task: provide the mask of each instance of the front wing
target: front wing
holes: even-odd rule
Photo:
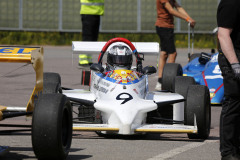
[[[143,125],[134,129],[135,133],[145,132],[160,133],[197,133],[197,126],[179,125],[175,125],[157,124],[149,124],[147,125]],[[110,126],[107,124],[73,124],[73,130],[80,131],[109,131],[118,132],[119,130],[119,128],[114,127]]]

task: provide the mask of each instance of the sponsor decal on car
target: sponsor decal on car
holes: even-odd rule
[[[109,71],[105,73],[106,76],[104,78],[105,80],[116,83],[121,84],[127,85],[130,84],[138,83],[142,78],[139,78],[139,73],[135,72],[136,71],[126,70],[112,70],[114,71]],[[100,76],[100,74],[96,74],[99,76]]]
[[[219,54],[215,55],[211,58],[211,62],[214,63],[214,62],[218,62],[218,55]]]
[[[0,54],[29,54],[34,50],[37,48],[12,48],[0,47]]]
[[[108,91],[109,90],[96,84],[95,83],[93,87],[97,90],[106,94]]]

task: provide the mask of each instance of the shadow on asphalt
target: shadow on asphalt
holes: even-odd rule
[[[92,155],[69,155],[67,159],[68,160],[80,160],[87,159],[93,157]]]
[[[14,152],[24,151],[33,152],[32,148],[26,147],[10,147],[10,152],[6,154],[5,155],[0,157],[1,160],[17,160],[15,159],[19,160],[28,159],[37,158],[34,156],[27,156],[26,154],[22,154],[16,153]]]
[[[104,135],[98,135],[93,132],[89,134],[88,133],[90,132],[81,132],[77,133],[74,133],[73,135],[73,139],[107,139],[105,140],[113,139],[132,140],[152,140],[157,141],[155,140],[164,141],[176,141],[195,142],[203,142],[206,140],[199,139],[189,139],[187,135],[188,134],[173,134],[161,133],[163,134],[155,133],[150,133],[142,135]],[[209,136],[209,137],[207,140],[219,140],[219,137],[213,136]]]
[[[31,129],[14,129],[12,130],[1,130],[0,133],[1,136],[8,135],[6,136],[11,136],[12,135],[13,136],[15,135],[22,136],[20,135],[24,136],[29,135],[27,136],[31,135]]]

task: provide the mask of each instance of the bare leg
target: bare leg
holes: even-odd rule
[[[168,63],[175,63],[176,57],[177,57],[177,53],[175,52],[168,55]]]
[[[160,54],[159,62],[158,73],[158,78],[162,78],[162,74],[164,66],[166,63],[168,56],[168,55],[165,51],[161,51]]]

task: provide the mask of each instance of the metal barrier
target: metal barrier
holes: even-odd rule
[[[80,11],[80,0],[5,0],[0,0],[0,30],[41,31],[73,32],[81,32],[82,25],[79,13]],[[105,14],[101,20],[100,32],[129,33],[155,33],[156,7],[156,0],[105,0]],[[196,33],[211,33],[216,26],[216,17],[217,7],[220,0],[177,0],[196,21],[197,23],[195,30]],[[187,33],[187,23],[175,17],[175,33]]]

